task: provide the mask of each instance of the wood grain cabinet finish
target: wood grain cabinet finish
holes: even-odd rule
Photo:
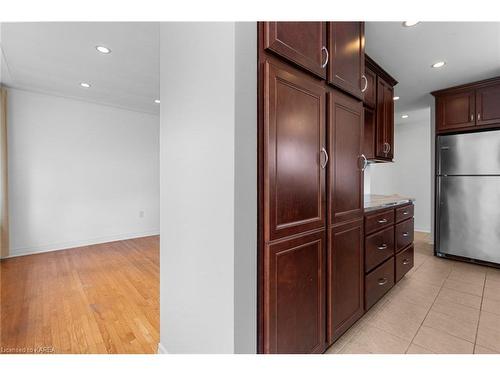
[[[316,229],[326,227],[325,212],[326,208],[325,195],[325,169],[326,159],[325,122],[326,113],[325,102],[326,98],[325,89],[313,79],[290,67],[273,65],[267,62],[264,71],[264,198],[265,239],[268,241]]]
[[[376,112],[372,108],[366,107],[364,109],[364,141],[363,152],[365,156],[369,161],[375,159],[376,123]]]
[[[407,248],[396,255],[395,260],[395,281],[396,283],[400,281],[406,273],[410,271],[414,264],[414,248],[413,244]]]
[[[265,262],[265,267],[267,274],[264,287],[264,353],[286,353],[290,354],[307,353],[321,353],[325,348],[325,241],[325,231],[320,232],[272,244],[266,247]]]
[[[363,98],[363,92],[366,82],[364,76],[364,22],[329,22],[329,45],[328,82],[334,85],[352,95],[362,100]]]
[[[383,295],[393,287],[395,283],[394,279],[395,266],[394,257],[391,258],[365,276],[365,309],[367,310],[373,306]]]
[[[365,234],[367,235],[392,225],[394,222],[394,209],[390,209],[386,210],[379,210],[365,214]]]
[[[277,54],[289,61],[296,64],[322,78],[326,78],[326,68],[328,55],[326,50],[327,48],[327,22],[264,22],[264,48]]]
[[[437,129],[440,130],[454,129],[473,126],[475,125],[475,100],[474,89],[445,95],[438,98],[436,103],[437,125]]]
[[[372,70],[365,66],[366,88],[364,94],[364,104],[372,109],[376,107],[376,99],[377,75]]]
[[[394,241],[394,227],[390,225],[390,227],[370,235],[365,238],[365,272],[369,272],[389,258],[393,256],[395,252]]]
[[[496,124],[500,124],[500,83],[498,83],[476,89],[476,126],[482,126]]]
[[[327,286],[328,300],[327,304],[328,308],[327,338],[328,344],[332,343],[363,315],[364,309],[363,303],[364,291],[364,271],[363,248],[363,219],[352,222],[329,229],[328,274],[328,281]]]
[[[414,206],[415,205],[411,204],[405,206],[398,208],[395,209],[395,218],[397,223],[398,223],[414,216]]]
[[[398,252],[406,247],[413,242],[414,238],[414,219],[412,218],[405,221],[398,223],[395,228],[395,232],[396,252]]]
[[[364,112],[362,102],[341,93],[337,90],[331,90],[328,95],[329,141],[329,190],[328,194],[330,223],[334,225],[343,222],[362,218],[364,209],[363,192],[363,174],[361,157],[363,145],[363,116]]]
[[[389,161],[393,159],[394,145],[394,115],[393,88],[390,84],[380,77],[377,79],[377,97],[376,120],[376,132],[375,155],[376,159],[384,159]]]

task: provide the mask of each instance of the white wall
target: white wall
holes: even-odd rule
[[[371,194],[397,194],[415,198],[415,230],[429,232],[431,228],[432,207],[431,196],[431,137],[430,108],[410,113],[410,119],[407,123],[395,125],[395,156],[394,163],[371,164],[368,168],[367,174],[371,184],[370,189]],[[417,119],[412,122],[412,118]]]
[[[159,230],[159,117],[151,115],[59,97],[18,90],[10,89],[8,101],[9,183],[10,237],[11,256],[34,252],[47,251],[146,235],[157,234]],[[145,217],[139,217],[142,210]]]
[[[256,23],[162,23],[160,64],[161,88],[160,167],[161,201],[160,292],[160,351],[172,353],[227,353],[256,351],[256,206],[257,129],[256,114]]]

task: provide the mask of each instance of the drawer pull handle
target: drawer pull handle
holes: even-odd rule
[[[404,232],[402,233],[403,237],[408,237],[409,236],[409,232]]]
[[[404,211],[403,214],[404,215],[408,215],[408,211]]]
[[[388,245],[387,247],[387,243],[386,245],[385,243],[377,247],[378,250],[383,250],[387,249]]]
[[[406,259],[404,259],[402,263],[404,265],[408,265],[410,262],[410,260]]]
[[[378,220],[378,223],[383,224],[383,223],[387,223],[388,221],[388,220],[384,218],[385,219],[382,219]]]
[[[378,285],[381,286],[385,285],[388,281],[388,279],[386,278],[382,278],[378,280]]]

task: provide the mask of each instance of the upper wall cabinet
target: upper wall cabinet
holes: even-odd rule
[[[393,99],[394,93],[394,87],[398,82],[392,77],[368,56],[365,54],[365,73],[367,85],[364,95],[365,115],[364,142],[364,153],[368,160],[379,162],[389,162],[393,160],[394,154],[394,103]]]
[[[329,53],[328,74],[328,82],[356,97],[363,100],[363,93],[367,88],[367,81],[364,75],[364,22],[331,22],[329,25],[329,40],[328,49]]]
[[[487,80],[437,91],[432,93],[436,98],[436,129],[437,133],[443,133],[476,130],[487,128],[495,128],[500,127],[500,76]]]
[[[327,22],[264,22],[264,48],[277,54],[322,78],[326,79],[326,68],[328,60],[327,39]]]

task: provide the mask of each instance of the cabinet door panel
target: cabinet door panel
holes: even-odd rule
[[[363,219],[330,229],[330,236],[328,258],[328,280],[327,284],[328,304],[328,310],[327,339],[329,344],[333,343],[342,334],[363,315],[364,282],[363,235]]]
[[[448,94],[438,97],[436,102],[437,120],[437,130],[443,130],[456,129],[475,125],[475,103],[474,90],[450,94]]]
[[[264,272],[265,276],[264,287],[264,353],[319,353],[323,351],[325,346],[325,318],[324,314],[325,304],[325,231],[273,244],[266,247]]]
[[[480,126],[495,124],[500,123],[500,84],[497,84],[485,87],[476,90],[476,124]]]
[[[392,160],[393,156],[394,141],[394,114],[393,91],[393,87],[380,77],[377,78],[377,107],[376,130],[376,135],[375,154],[376,158],[381,159]]]
[[[363,172],[361,168],[360,156],[362,152],[363,142],[363,107],[362,102],[342,94],[336,90],[332,90],[329,94],[329,146],[330,164],[329,169],[330,173],[329,196],[330,208],[329,206],[330,223],[335,224],[359,218],[363,216]]]
[[[329,48],[328,81],[340,88],[363,100],[362,88],[364,84],[362,77],[364,73],[364,22],[331,22],[329,29]]]
[[[363,152],[367,159],[375,159],[375,148],[376,122],[376,118],[375,111],[370,108],[365,107],[364,112],[364,143]]]
[[[266,63],[265,70],[264,124],[264,224],[266,241],[325,227],[325,171],[322,167],[325,156],[321,150],[325,147],[325,119],[326,115],[325,104],[326,96],[324,88],[316,83],[313,79],[291,68],[283,66],[279,67]]]
[[[326,78],[326,67],[323,66],[326,59],[326,54],[324,50],[326,47],[326,22],[264,22],[264,48],[274,52],[286,59],[301,66],[322,78]]]
[[[365,68],[365,76],[367,80],[366,85],[366,89],[364,93],[364,103],[368,106],[374,109],[376,105],[377,77],[375,73],[366,67]]]

